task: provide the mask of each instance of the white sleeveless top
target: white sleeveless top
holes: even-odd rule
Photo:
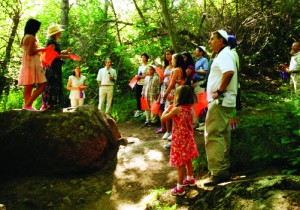
[[[83,85],[84,85],[84,81],[86,80],[86,77],[82,75],[81,74],[79,81],[76,77],[72,75],[73,76],[69,76],[69,79],[73,80],[72,81],[71,87],[77,87]],[[71,90],[70,92],[69,99],[79,99],[80,97],[80,91],[78,90]],[[85,94],[83,90],[82,93],[83,91],[83,98],[85,98]]]

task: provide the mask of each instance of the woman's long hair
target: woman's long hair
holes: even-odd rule
[[[29,19],[26,23],[24,30],[24,35],[21,41],[21,45],[23,44],[23,40],[26,34],[30,34],[31,35],[36,36],[36,34],[40,28],[41,24],[41,22],[35,19]]]
[[[185,51],[185,52],[182,53],[182,55],[187,57],[187,59],[184,63],[184,69],[182,70],[186,70],[188,66],[193,65],[191,66],[195,66],[194,61],[191,54],[190,53]]]
[[[76,72],[75,69],[78,68],[80,69],[80,66],[76,66],[73,71],[73,76],[76,76]],[[79,72],[79,77],[81,77],[81,72]]]
[[[166,58],[166,53],[168,52],[172,55],[175,53],[174,50],[166,50],[164,54],[164,65],[165,67],[169,66],[169,62]]]
[[[177,53],[173,55],[174,59],[176,60],[174,68],[175,66],[175,68],[180,67],[182,69],[183,77],[183,79],[186,79],[186,71],[184,69],[184,64],[185,66],[184,60],[182,54],[178,53]]]

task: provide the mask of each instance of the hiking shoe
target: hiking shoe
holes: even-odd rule
[[[205,185],[203,186],[213,186],[223,182],[227,180],[229,180],[230,177],[228,172],[227,172],[223,174],[218,176],[211,175],[207,178],[205,179],[203,184]]]
[[[185,194],[185,191],[183,187],[180,189],[176,188],[178,187],[173,187],[175,188],[171,189],[171,193],[173,196],[177,196],[177,195],[181,196]]]
[[[165,140],[172,134],[167,132],[163,135],[162,139]]]
[[[170,141],[172,140],[172,133],[167,139]]]
[[[164,146],[164,147],[166,150],[170,150],[171,148],[171,142],[169,142],[169,143]]]
[[[193,177],[191,180],[185,179],[183,182],[183,186],[195,186],[196,185],[196,181]]]

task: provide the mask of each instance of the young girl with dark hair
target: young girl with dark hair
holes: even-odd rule
[[[193,116],[192,110],[193,100],[193,92],[190,86],[184,85],[177,88],[175,94],[174,99],[174,106],[170,106],[162,115],[162,121],[164,121],[172,119],[172,140],[170,156],[170,165],[178,168],[178,179],[177,186],[171,190],[171,195],[184,195],[185,193],[183,186],[193,186],[197,183],[193,177],[193,172],[192,159],[198,157],[198,152],[196,144],[194,138],[194,132],[192,120]],[[185,171],[185,167],[187,171],[187,177],[184,181]]]

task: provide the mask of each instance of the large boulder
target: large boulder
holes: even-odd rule
[[[96,107],[84,105],[77,108],[64,109],[63,111],[48,111],[44,112],[21,110],[12,110],[0,113],[0,167],[3,174],[21,173],[30,174],[44,174],[63,173],[80,172],[90,170],[100,169],[103,165],[110,153],[116,154],[121,136],[114,120],[106,114],[99,112]]]

